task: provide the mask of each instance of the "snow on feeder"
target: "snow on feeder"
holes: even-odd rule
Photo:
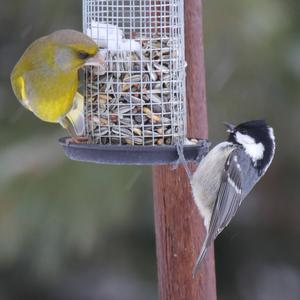
[[[85,134],[90,138],[91,144],[69,145],[64,145],[67,155],[73,159],[86,160],[103,163],[161,164],[178,161],[179,144],[187,160],[195,159],[201,148],[208,146],[204,143],[194,142],[184,146],[186,138],[185,60],[184,53],[184,17],[183,0],[83,0],[83,22],[84,32],[97,42],[106,61],[105,71],[97,67],[86,67],[84,88],[85,104]]]

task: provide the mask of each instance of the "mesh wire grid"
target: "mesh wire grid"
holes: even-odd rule
[[[170,145],[184,142],[186,127],[185,92],[185,74],[183,0],[162,0],[158,1],[144,0],[105,0],[83,0],[83,9],[84,32],[93,38],[103,50],[101,52],[106,62],[105,72],[97,67],[87,67],[85,71],[85,130],[94,143],[103,144],[154,145]]]

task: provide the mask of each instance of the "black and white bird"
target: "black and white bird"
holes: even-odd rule
[[[205,256],[207,249],[214,240],[229,223],[236,213],[243,200],[265,173],[272,161],[275,151],[275,139],[273,129],[262,120],[253,120],[241,124],[237,126],[225,123],[229,135],[228,140],[215,146],[200,163],[192,177],[191,183],[195,202],[204,220],[204,224],[207,232],[206,237],[199,256],[196,262],[193,273],[195,275],[199,269],[201,262]]]

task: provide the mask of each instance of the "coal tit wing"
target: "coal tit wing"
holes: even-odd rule
[[[221,182],[216,201],[213,209],[207,234],[193,271],[194,277],[197,272],[205,255],[208,248],[213,241],[229,223],[236,213],[243,200],[256,184],[260,177],[258,170],[254,167],[251,159],[242,148],[238,147],[229,154],[229,155],[226,161],[222,175]]]
[[[242,200],[242,182],[241,167],[237,160],[237,156],[239,149],[234,149],[230,154],[227,159],[222,176],[221,183],[218,193],[217,199],[214,206],[207,235],[207,240],[208,246],[217,236],[228,224],[232,218],[235,214]]]
[[[238,147],[231,152],[226,161],[222,177],[217,199],[214,206],[209,227],[207,239],[209,245],[217,236],[229,223],[236,213],[243,200],[253,187],[257,181],[258,173],[256,169],[254,169],[250,158],[242,149]]]

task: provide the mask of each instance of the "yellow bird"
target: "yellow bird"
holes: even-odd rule
[[[21,103],[43,121],[61,124],[64,128],[68,130],[74,141],[78,142],[83,131],[83,97],[77,92],[79,81],[78,73],[79,69],[86,65],[98,65],[103,71],[105,62],[99,51],[98,45],[90,38],[82,33],[74,30],[60,30],[41,38],[33,42],[26,50],[14,68],[11,74],[11,81],[12,87],[16,96]]]

